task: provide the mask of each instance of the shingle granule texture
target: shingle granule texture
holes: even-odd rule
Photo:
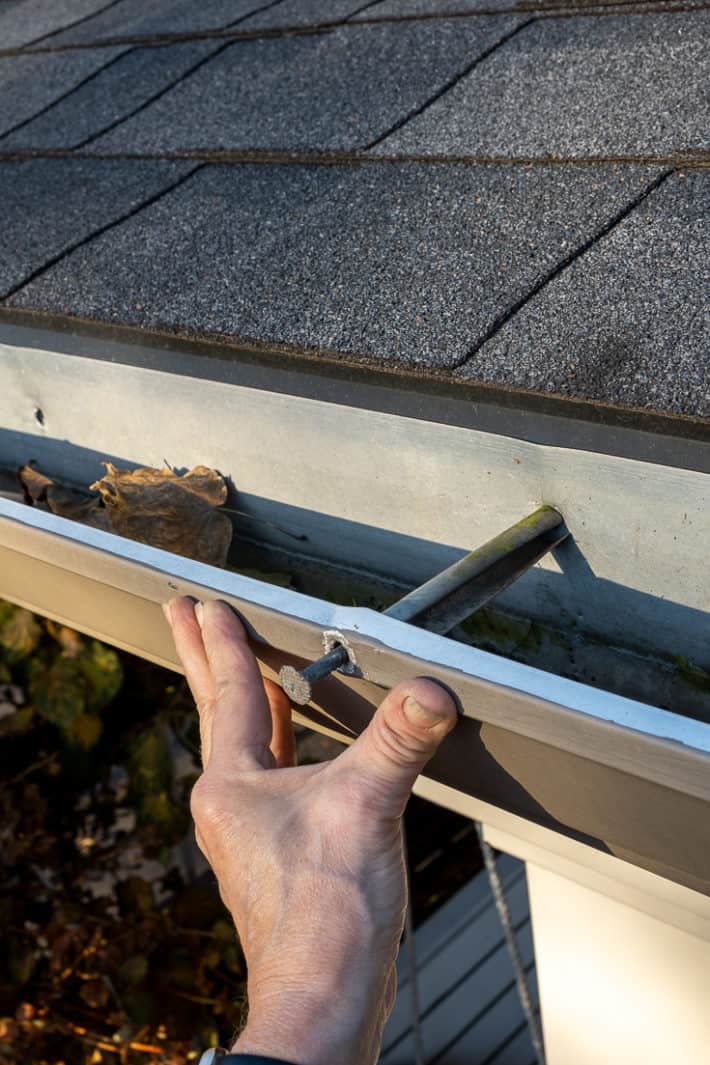
[[[569,0],[562,5],[559,0],[380,0],[380,2],[369,8],[358,17],[365,19],[381,17],[402,17],[422,15],[431,15],[440,17],[452,14],[461,14],[521,8],[522,12],[531,8],[564,8],[575,9],[614,7],[618,0]],[[685,0],[683,7],[700,6],[705,0]],[[656,0],[636,0],[640,5],[650,1],[656,4]]]
[[[670,177],[616,227],[542,290],[458,371],[461,377],[529,389],[710,418],[710,228],[710,173],[700,171]]]
[[[382,2],[373,6],[362,13],[362,18],[374,18],[388,16],[404,16],[428,14],[439,15],[439,14],[475,12],[481,10],[494,10],[498,8],[511,8],[515,6],[515,0],[382,0]]]
[[[328,33],[267,39],[237,41],[155,103],[94,144],[98,151],[155,151],[204,148],[321,149],[349,149],[364,146],[430,99],[448,80],[522,21],[512,17],[448,21],[339,28]]]
[[[203,59],[225,45],[213,40],[192,42],[168,47],[134,48],[49,110],[0,142],[0,147],[6,150],[17,148],[75,148],[101,133],[181,78]],[[105,49],[79,51],[68,55],[88,56],[105,55]],[[56,55],[41,55],[30,59],[55,59]]]
[[[166,327],[190,333],[220,334],[358,354],[380,361],[443,369],[459,362],[513,301],[524,297],[570,250],[591,237],[613,212],[621,210],[656,171],[586,166],[566,175],[557,168],[485,168],[366,165],[358,167],[233,166],[203,169],[170,194],[111,231],[91,241],[18,293],[12,304],[153,327]],[[35,198],[35,218],[48,212]]]
[[[148,199],[190,170],[193,163],[90,161],[63,159],[0,163],[0,201],[3,206],[3,223],[0,229],[0,293],[5,294],[58,254]],[[64,267],[60,261],[55,277],[62,278]],[[61,299],[57,309],[63,309],[65,301]]]
[[[266,0],[182,0],[162,0],[158,3],[145,0],[121,0],[121,2],[81,24],[52,38],[52,45],[62,44],[90,43],[97,40],[125,36],[144,36],[162,34],[197,32],[225,28],[233,24],[264,6]]]
[[[652,154],[710,148],[710,10],[692,12],[557,19],[542,19],[527,26],[419,116],[388,138],[377,150],[386,153],[477,155],[516,157]]]
[[[91,15],[105,6],[108,0],[47,0],[20,0],[20,2],[0,7],[0,48],[14,48],[28,45],[87,16]]]
[[[365,0],[281,0],[281,2],[258,14],[249,17],[241,24],[240,29],[266,28],[283,26],[312,25],[343,20],[356,13],[365,6]]]
[[[0,138],[10,130],[26,122],[67,93],[73,90],[88,77],[100,70],[122,52],[122,48],[108,48],[97,51],[85,51],[4,57],[0,57]],[[6,150],[9,142],[0,140],[0,149]]]

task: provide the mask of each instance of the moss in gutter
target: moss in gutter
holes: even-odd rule
[[[458,626],[476,646],[498,653],[509,654],[518,651],[536,652],[541,648],[545,634],[542,625],[529,619],[521,619],[486,608],[482,608]]]
[[[526,617],[503,612],[493,603],[473,614],[449,634],[450,638],[516,661],[701,720],[710,721],[710,673],[679,655],[651,656],[641,648],[619,645],[598,633],[581,629],[573,624],[564,629]],[[330,562],[263,548],[247,541],[238,541],[230,569],[258,579],[288,587],[339,604],[366,607],[381,612],[410,590],[373,575],[339,567]]]
[[[710,695],[710,675],[707,671],[691,662],[681,655],[675,655],[672,660],[683,680],[695,690],[703,694]]]

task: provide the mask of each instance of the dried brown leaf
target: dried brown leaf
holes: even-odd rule
[[[214,509],[226,502],[228,490],[223,477],[216,471],[204,466],[197,466],[181,475],[170,469],[138,468],[134,470],[121,469],[109,462],[103,462],[107,473],[86,490],[59,485],[27,464],[17,472],[28,501],[36,505],[44,503],[57,515],[200,561],[221,567],[225,565],[232,536],[232,524],[226,514]]]
[[[206,467],[197,467],[180,476],[169,469],[140,468],[134,471],[122,470],[107,461],[105,476],[90,487],[100,493],[113,531],[126,537],[207,563],[220,566],[225,564],[232,536],[232,526],[228,516],[214,509],[227,499],[227,486],[220,474]]]
[[[17,477],[24,491],[26,500],[29,504],[34,504],[46,501],[46,492],[49,487],[53,485],[52,480],[28,464],[17,469]]]
[[[80,522],[105,531],[112,531],[110,520],[99,495],[72,488],[54,484],[46,490],[47,503],[51,511],[59,516]]]
[[[128,503],[133,499],[140,501],[143,497],[145,490],[162,487],[166,484],[176,485],[182,490],[188,491],[215,507],[227,501],[227,487],[223,477],[216,471],[208,467],[202,466],[195,467],[181,475],[176,473],[168,467],[158,468],[138,468],[132,471],[119,469],[109,462],[102,462],[107,472],[105,476],[90,486],[91,490],[102,492],[107,505],[114,501],[117,493]]]
[[[85,646],[84,640],[79,633],[75,630],[48,619],[46,622],[46,627],[49,634],[60,646],[64,654],[70,658],[78,658],[84,650]]]

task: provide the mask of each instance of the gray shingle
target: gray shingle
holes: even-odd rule
[[[0,48],[9,48],[22,47],[100,10],[107,5],[107,0],[28,0],[22,0],[16,3],[5,5],[0,8]]]
[[[3,224],[0,228],[0,293],[5,294],[54,257],[170,185],[191,168],[188,163],[89,161],[63,159],[0,163],[0,201],[3,205]],[[63,278],[63,267],[61,263],[55,268],[55,279]],[[59,309],[63,308],[65,300],[60,300]]]
[[[515,0],[383,0],[362,14],[362,18],[393,16],[392,17],[428,14],[439,14],[473,12],[481,10],[494,10],[500,8],[510,8],[515,6]]]
[[[100,70],[122,53],[121,47],[96,51],[0,57],[0,138],[11,129],[27,121],[67,93],[72,91],[88,77]],[[8,146],[8,141],[0,141],[0,146],[4,151]]]
[[[124,36],[146,36],[152,34],[183,33],[225,28],[264,6],[267,0],[162,0],[158,3],[148,3],[144,0],[121,0],[115,6],[74,28],[52,38],[52,44],[89,43],[96,40]]]
[[[388,139],[378,151],[426,154],[545,156],[555,153],[564,156],[647,154],[710,148],[710,127],[707,118],[710,101],[710,10],[690,12],[539,20],[524,29],[428,109]]]
[[[710,416],[710,228],[710,173],[690,172],[670,177],[630,215],[547,286],[501,329],[459,372],[462,377],[504,385],[706,417]]]
[[[579,167],[568,173],[557,167],[519,168],[373,164],[351,167],[295,167],[241,166],[205,168],[176,190],[125,223],[85,245],[18,294],[12,303],[83,316],[197,333],[220,334],[353,353],[375,360],[444,369],[459,361],[513,300],[522,298],[572,247],[582,243],[637,193],[644,171],[607,167]],[[47,211],[35,205],[36,227]]]
[[[199,63],[223,46],[223,42],[211,40],[191,42],[168,47],[132,48],[117,61],[42,115],[2,141],[0,145],[5,150],[16,148],[73,148],[79,146],[142,106],[155,95],[167,89]],[[71,59],[75,56],[91,57],[105,55],[105,48],[66,53],[28,57],[30,62]],[[3,62],[27,62],[23,56],[21,60],[7,60]],[[30,77],[24,79],[30,85]]]
[[[303,25],[310,25],[347,19],[365,6],[365,0],[280,0],[280,2],[260,13],[249,17],[241,25],[241,29],[269,28],[273,27]]]
[[[417,24],[348,27],[321,34],[235,42],[163,98],[94,144],[97,150],[136,151],[206,148],[346,149],[365,145],[427,101],[453,76],[520,22],[513,16],[461,22],[437,21]]]
[[[367,9],[359,18],[366,19],[380,17],[404,17],[422,15],[434,15],[440,17],[450,14],[461,14],[514,9],[519,7],[524,10],[532,8],[559,8],[563,6],[571,9],[612,7],[618,4],[619,0],[565,0],[564,5],[558,0],[380,0],[380,2]],[[628,0],[629,4],[641,5],[646,3],[661,7],[664,0]],[[684,8],[702,4],[705,0],[685,0]]]

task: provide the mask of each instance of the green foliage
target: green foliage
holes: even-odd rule
[[[33,974],[37,961],[36,951],[33,945],[26,939],[21,939],[15,935],[8,938],[7,950],[8,956],[7,960],[8,970],[14,985],[21,986],[27,984]]]
[[[132,787],[139,797],[158,794],[167,789],[171,780],[171,767],[169,747],[166,735],[154,727],[140,733],[131,744],[129,750],[128,769]]]
[[[166,730],[157,725],[140,733],[132,743],[129,751],[128,768],[131,787],[136,799],[139,820],[142,824],[153,825],[164,843],[174,843],[184,835],[190,823],[189,815],[185,806],[174,801],[171,795],[172,773],[172,763]]]
[[[95,714],[87,713],[82,713],[76,718],[71,731],[71,738],[81,749],[88,750],[94,746],[100,737],[103,729],[101,718]]]
[[[680,673],[687,683],[698,691],[703,693],[710,694],[710,675],[707,671],[686,659],[685,657],[678,655],[674,657],[674,662]]]
[[[32,660],[28,668],[29,694],[34,708],[43,717],[62,731],[66,738],[71,740],[73,730],[78,718],[86,711],[85,683],[82,675],[75,662],[62,654],[53,657],[48,652]]]
[[[87,711],[99,713],[111,703],[120,690],[123,680],[123,673],[118,653],[93,639],[76,660],[86,684]]]
[[[0,872],[0,1065],[15,1065],[15,1061],[92,1065],[109,1045],[124,1065],[182,1065],[197,1046],[229,1037],[238,1022],[245,984],[244,956],[213,881],[185,885],[171,846],[189,831],[188,778],[176,781],[172,751],[178,739],[189,749],[196,740],[196,714],[186,683],[170,674],[0,600],[0,683],[5,701],[17,707],[0,720],[0,823],[3,827]],[[163,862],[164,876],[155,877],[155,856]]]
[[[142,984],[148,974],[149,968],[149,962],[147,957],[143,954],[137,954],[126,959],[119,968],[117,974],[119,981],[130,986],[134,986]]]
[[[13,604],[0,600],[0,656],[8,665],[12,666],[31,655],[38,645],[42,634],[41,627],[31,612]]]
[[[94,746],[102,733],[101,713],[113,700],[119,692],[122,681],[122,670],[120,660],[116,652],[94,640],[86,642],[76,634],[66,635],[70,631],[52,626],[49,631],[56,639],[49,641],[27,665],[27,677],[31,702],[37,713],[57,727],[68,744],[87,750]]]

